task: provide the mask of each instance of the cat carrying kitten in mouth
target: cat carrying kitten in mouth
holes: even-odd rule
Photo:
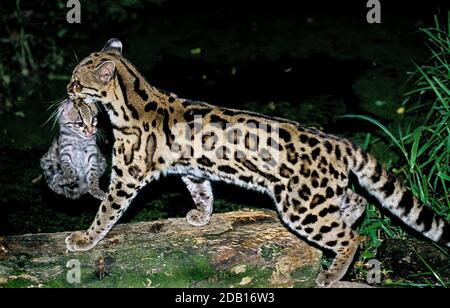
[[[59,130],[48,151],[40,160],[40,165],[43,170],[46,181],[50,189],[59,194],[71,199],[77,199],[87,193],[101,200],[105,198],[105,192],[99,188],[99,179],[105,171],[107,164],[96,143],[97,119],[98,110],[96,104],[87,104],[80,100],[75,100],[67,99],[61,102],[56,116],[59,126]]]

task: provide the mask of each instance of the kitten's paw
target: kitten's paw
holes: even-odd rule
[[[211,216],[211,214],[205,213],[197,209],[192,209],[194,210],[189,211],[186,217],[187,221],[190,225],[198,227],[203,226],[209,223]]]
[[[336,276],[328,271],[321,271],[318,275],[315,281],[317,286],[322,287],[326,287],[324,288],[330,287],[333,283],[337,281]]]
[[[58,184],[61,186],[67,186],[76,183],[78,179],[77,178],[76,176],[65,176],[60,179]]]
[[[76,188],[71,188],[68,186],[64,186],[62,187],[64,194],[64,195],[66,198],[75,200],[80,198],[81,196],[80,191]]]
[[[94,197],[98,199],[103,201],[104,200],[106,199],[107,194],[101,190],[99,189],[96,190],[92,190],[88,192]]]
[[[75,232],[71,234],[65,239],[66,246],[69,251],[85,251],[89,250],[95,246],[96,244],[94,241],[90,240],[87,234],[83,232]]]

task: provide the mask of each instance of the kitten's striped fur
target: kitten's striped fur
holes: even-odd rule
[[[95,197],[102,200],[105,198],[105,194],[99,187],[99,179],[106,169],[106,160],[101,153],[97,145],[95,136],[97,121],[96,117],[98,110],[95,104],[87,104],[80,100],[74,100],[67,99],[62,101],[56,114],[57,120],[59,124],[59,130],[57,135],[54,139],[47,153],[41,158],[40,163],[48,186],[55,192],[71,199],[77,199],[88,192]]]

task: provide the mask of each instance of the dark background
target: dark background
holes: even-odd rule
[[[49,232],[87,228],[94,216],[100,202],[88,196],[76,201],[67,200],[51,192],[40,178],[39,159],[46,151],[56,131],[48,124],[44,124],[53,110],[50,105],[65,97],[65,86],[76,63],[91,52],[100,50],[109,38],[116,37],[124,43],[124,54],[144,75],[151,84],[184,97],[236,108],[249,109],[271,115],[286,117],[349,138],[361,145],[369,132],[383,141],[370,150],[384,162],[398,160],[398,155],[389,147],[389,142],[366,122],[338,118],[350,113],[370,115],[387,125],[414,123],[420,115],[398,113],[407,89],[407,72],[414,70],[413,62],[422,63],[429,57],[425,37],[417,29],[432,25],[435,13],[440,20],[447,16],[446,1],[381,1],[382,24],[368,24],[366,20],[366,1],[319,1],[315,2],[255,1],[144,1],[129,1],[107,2],[81,1],[81,24],[67,24],[65,1],[2,1],[0,35],[0,234],[16,234],[32,232]],[[185,215],[193,205],[186,190],[178,178],[167,178],[150,185],[135,201],[121,222],[147,220]],[[263,195],[216,183],[216,211],[226,211],[243,207],[272,207],[270,199]],[[104,153],[109,154],[112,141],[110,137],[101,146]],[[108,134],[108,119],[103,118],[101,123]],[[106,190],[108,179],[105,175],[102,185]]]

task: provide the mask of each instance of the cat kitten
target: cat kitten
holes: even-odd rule
[[[59,124],[59,131],[57,135],[54,139],[47,153],[41,158],[40,163],[42,169],[48,186],[55,192],[71,199],[79,199],[83,194],[89,193],[96,198],[103,200],[107,194],[99,188],[99,179],[106,169],[107,164],[96,143],[96,134],[97,116],[98,110],[95,104],[87,104],[80,100],[74,101],[67,99],[61,103],[57,113],[57,120]]]

